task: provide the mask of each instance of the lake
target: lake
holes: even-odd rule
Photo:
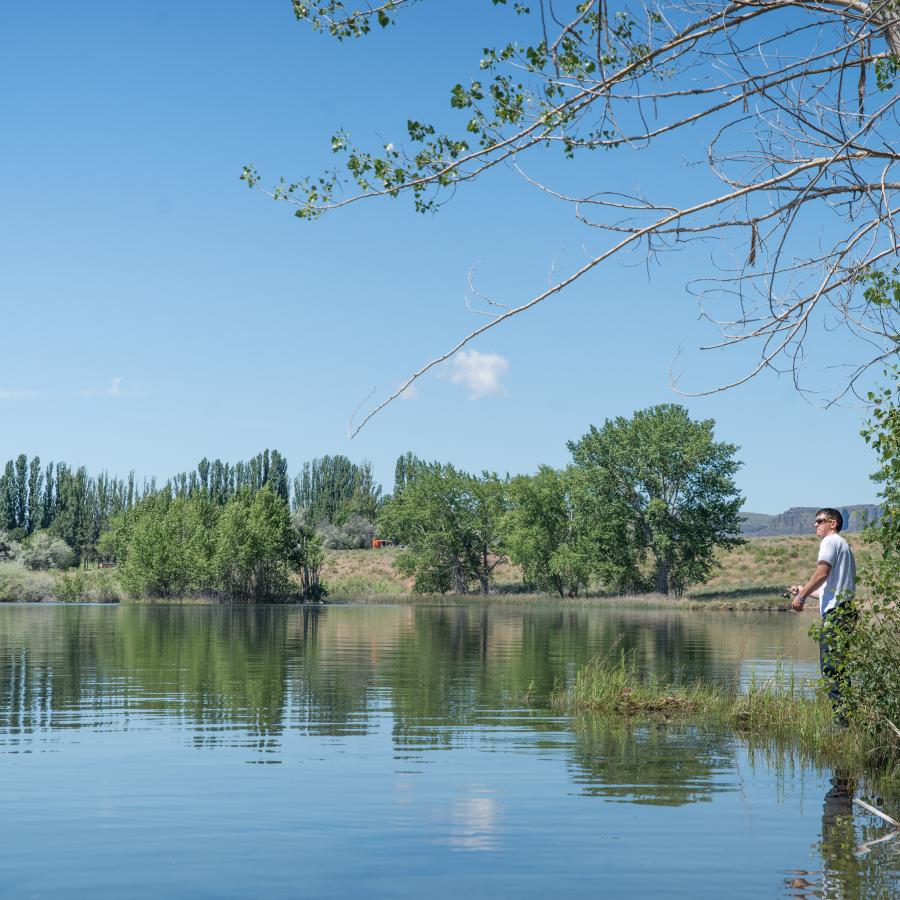
[[[811,616],[572,606],[371,606],[277,607],[44,605],[0,606],[0,896],[20,898],[297,897],[591,897],[900,897],[900,840],[859,848],[887,831],[878,820],[849,805],[862,787],[789,753],[693,725],[562,716],[546,707],[548,691],[571,680],[578,666],[619,641],[644,670],[742,684],[788,665],[799,678],[817,677],[817,649],[806,633]]]

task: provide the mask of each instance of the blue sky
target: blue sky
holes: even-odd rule
[[[668,390],[670,363],[681,347],[686,386],[704,387],[729,379],[749,357],[692,351],[711,337],[684,285],[704,259],[684,253],[666,258],[648,274],[640,256],[595,273],[570,291],[472,345],[477,353],[421,381],[414,398],[390,405],[352,442],[347,437],[350,416],[374,387],[376,400],[478,323],[463,302],[469,270],[475,266],[480,289],[503,302],[520,303],[545,286],[550,270],[577,266],[594,246],[568,213],[504,170],[474,189],[463,189],[437,216],[417,216],[406,201],[359,204],[307,224],[238,181],[242,165],[253,162],[267,181],[316,173],[332,163],[329,136],[342,126],[361,144],[375,146],[402,137],[405,121],[447,109],[450,86],[475,74],[483,46],[509,22],[509,13],[482,0],[421,4],[392,29],[360,42],[336,43],[295,22],[289,1],[158,3],[7,4],[0,21],[0,115],[4,124],[0,270],[3,364],[0,368],[0,460],[24,452],[122,474],[166,477],[207,455],[236,460],[276,446],[296,470],[303,460],[330,452],[370,461],[389,490],[396,457],[407,450],[474,470],[525,472],[567,462],[565,443],[608,418],[661,402],[683,402],[695,417],[716,419],[718,438],[739,444],[744,465],[738,480],[750,511],[777,512],[790,506],[874,502],[873,456],[858,435],[866,413],[860,406],[816,408],[796,393],[788,379],[765,376],[742,388],[709,398],[683,399]],[[609,154],[573,165],[554,157],[539,164],[564,179],[595,178],[592,165],[626,183],[666,185],[687,193],[695,182],[683,159],[703,151],[700,133],[688,135],[654,163]],[[823,369],[841,338],[821,334]]]

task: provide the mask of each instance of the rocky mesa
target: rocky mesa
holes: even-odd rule
[[[750,513],[743,514],[744,521],[742,531],[744,537],[770,537],[786,535],[799,535],[812,533],[812,523],[818,507],[793,507],[777,515]],[[867,522],[872,521],[880,515],[880,507],[876,504],[860,504],[838,507],[844,517],[844,530],[848,532],[856,532],[862,529]]]

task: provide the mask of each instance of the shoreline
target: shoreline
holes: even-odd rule
[[[726,597],[710,596],[708,600],[689,597],[675,598],[657,594],[629,595],[599,595],[569,598],[546,594],[511,593],[423,595],[408,593],[393,593],[352,596],[346,595],[330,596],[320,601],[292,597],[278,598],[258,602],[251,600],[225,600],[210,596],[155,597],[128,597],[116,590],[116,595],[95,595],[89,592],[75,596],[52,592],[38,596],[0,597],[0,604],[19,605],[64,605],[83,604],[116,605],[171,605],[252,606],[390,606],[394,605],[464,607],[494,606],[511,608],[536,606],[564,608],[630,607],[663,610],[792,613],[789,602],[776,603],[768,596],[736,600]]]

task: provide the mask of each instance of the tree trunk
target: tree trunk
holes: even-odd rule
[[[479,582],[482,595],[487,595],[489,592],[489,585],[490,569],[488,557],[488,551],[487,547],[483,547],[482,552],[482,561],[481,572],[479,572]]]
[[[669,591],[669,565],[667,561],[663,559],[658,559],[656,565],[656,590],[658,594],[668,595]]]
[[[452,580],[454,585],[454,589],[457,594],[466,594],[468,587],[467,580],[462,565],[458,560],[454,560],[452,566]]]

